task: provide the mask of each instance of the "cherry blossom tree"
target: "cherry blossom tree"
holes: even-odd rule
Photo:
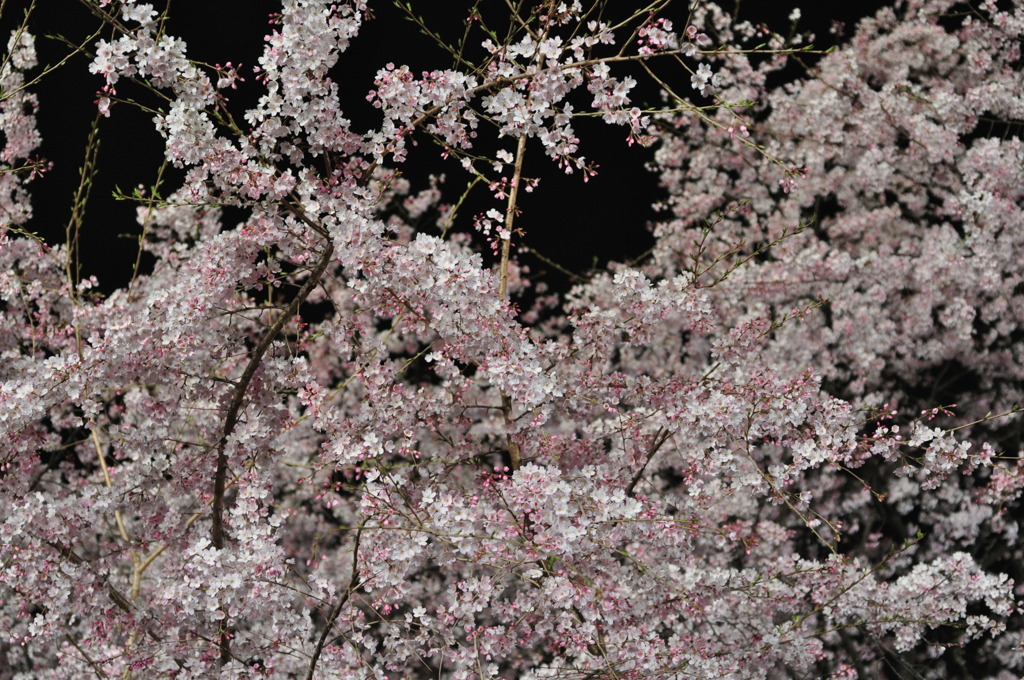
[[[634,11],[599,1],[467,3],[467,33],[453,42],[433,32],[428,9],[400,3],[451,58],[450,70],[384,63],[366,89],[379,118],[369,130],[355,126],[342,106],[340,69],[370,10],[365,1],[285,0],[255,70],[195,61],[155,7],[132,0],[85,0],[104,30],[85,46],[102,116],[144,106],[165,141],[165,161],[183,180],[136,192],[140,256],[130,281],[107,296],[77,268],[74,227],[83,219],[90,168],[86,162],[65,243],[33,236],[30,181],[49,167],[35,123],[37,67],[32,19],[11,34],[0,70],[0,213],[0,427],[0,678],[629,678],[952,677],[1017,678],[1023,671],[1020,425],[1024,309],[1021,44],[1024,9],[1018,2],[900,1],[860,24],[847,42],[823,55],[799,32],[787,37],[738,20],[709,1],[673,9],[663,0]],[[651,177],[664,191],[648,255],[580,276],[566,293],[533,282],[520,256],[532,217],[521,210],[522,193],[545,188],[523,170],[526,155],[549,156],[548,171],[586,179],[598,171],[585,154],[612,138],[652,148]],[[419,157],[437,165],[432,182],[416,187],[399,170]],[[258,103],[240,115],[229,106],[235,89],[258,88]],[[661,107],[637,103],[638,76],[658,86]],[[584,117],[603,120],[612,136],[578,135]],[[774,87],[781,71],[795,65],[805,75]]]

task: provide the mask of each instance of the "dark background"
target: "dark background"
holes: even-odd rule
[[[625,129],[585,120],[575,124],[582,154],[599,165],[599,174],[584,184],[579,173],[565,177],[543,154],[539,142],[532,142],[525,174],[545,178],[536,192],[523,195],[521,222],[529,246],[572,271],[581,272],[611,260],[626,260],[643,252],[653,243],[646,224],[656,216],[649,206],[660,198],[656,181],[644,167],[653,150],[625,144]],[[134,187],[154,183],[164,144],[153,128],[150,115],[127,105],[114,105],[111,117],[100,120],[99,171],[93,186],[80,239],[82,276],[96,275],[107,292],[127,283],[138,251],[134,204],[112,198],[116,187],[129,194]],[[46,77],[34,90],[39,95],[39,126],[44,142],[39,154],[54,164],[50,172],[30,184],[35,215],[27,227],[52,243],[64,241],[89,132],[96,117],[95,98],[104,80],[86,70],[90,58],[80,53]],[[281,8],[275,0],[171,0],[169,33],[186,39],[189,57],[211,63],[244,63],[241,74],[248,80],[232,93],[230,107],[237,120],[257,101],[261,88],[251,73],[262,50],[269,14]],[[409,64],[413,72],[451,67],[451,59],[389,2],[370,0],[374,18],[367,23],[334,70],[343,92],[343,107],[357,131],[378,125],[381,115],[365,100],[377,70],[388,62]],[[830,47],[849,35],[858,20],[889,3],[882,0],[836,3],[746,0],[738,6],[727,0],[722,5],[742,18],[788,35],[792,7],[803,4],[799,30],[816,34],[815,47]],[[31,18],[41,64],[55,64],[70,52],[66,39],[78,43],[100,26],[98,20],[76,0],[39,0]],[[419,190],[428,173],[448,173],[446,200],[455,200],[468,177],[453,161],[441,162],[438,149],[422,144],[412,150],[402,170]],[[421,0],[413,4],[437,30],[454,38],[462,34],[462,19],[473,2]],[[571,280],[536,259],[523,258],[536,275],[541,275],[557,289],[564,289]],[[3,36],[8,36],[29,3],[8,1],[0,22]],[[460,213],[457,228],[468,228],[474,212],[493,206],[482,193]],[[640,103],[657,104],[658,91],[639,74],[634,99]],[[681,1],[671,14],[679,31],[685,26],[686,3]],[[496,0],[482,0],[481,11],[496,17],[503,5]],[[144,98],[145,93],[120,84],[118,95]],[[632,5],[614,0],[609,5],[615,11],[627,11]],[[678,73],[682,92],[691,92],[686,73]],[[227,214],[228,224],[243,219],[243,214]],[[830,30],[837,21],[846,26],[839,34]],[[794,69],[783,77],[799,77]],[[173,175],[167,187],[177,186]]]

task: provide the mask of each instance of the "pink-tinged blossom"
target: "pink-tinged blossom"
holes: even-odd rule
[[[712,94],[719,86],[721,82],[721,74],[713,72],[711,67],[706,63],[701,63],[691,77],[691,85],[694,89],[699,91],[702,96],[706,96]]]
[[[46,169],[47,165],[44,161],[30,159],[42,141],[36,125],[37,96],[26,89],[24,72],[36,66],[35,39],[29,32],[16,30],[12,32],[7,44],[7,56],[0,65],[0,90],[4,93],[0,101],[0,127],[4,140],[3,146],[0,150],[0,218],[5,224],[21,225],[31,217],[32,209],[25,183]]]

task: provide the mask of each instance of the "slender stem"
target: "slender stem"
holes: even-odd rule
[[[500,253],[498,297],[503,301],[508,301],[508,278],[511,240],[517,208],[519,186],[521,182],[523,162],[526,146],[526,135],[522,134],[518,139],[513,176],[510,187],[505,217],[504,230],[501,241]],[[521,464],[521,453],[519,447],[508,430],[513,425],[511,397],[501,390],[501,409],[506,427],[506,440],[510,458],[511,467],[513,471],[519,468]]]
[[[352,568],[349,583],[347,587],[332,610],[311,657],[307,673],[306,680],[313,680],[315,669],[328,637],[335,622],[346,602],[359,585],[358,554],[363,525],[360,525],[356,532],[352,556]]]
[[[128,295],[130,299],[133,288],[138,278],[141,266],[141,262],[145,244],[153,214],[153,210],[149,209],[146,213],[142,226],[142,230],[138,239],[138,248],[136,252],[136,257],[131,278],[128,285]],[[157,176],[152,188],[152,192],[153,199],[158,199],[159,195],[159,190],[162,183],[164,173],[169,163],[165,158],[157,172]]]

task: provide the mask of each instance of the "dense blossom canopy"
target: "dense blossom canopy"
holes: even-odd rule
[[[33,24],[12,34],[0,72],[0,488],[0,678],[816,678],[1019,677],[1023,672],[1020,426],[1015,415],[1024,399],[1024,148],[1023,6],[1015,1],[902,0],[860,24],[849,41],[827,55],[698,1],[673,22],[663,1],[618,17],[614,3],[542,0],[474,7],[449,70],[382,63],[367,98],[380,114],[373,129],[355,127],[341,106],[339,70],[369,11],[364,0],[284,0],[256,69],[196,63],[153,6],[132,0],[82,0],[107,28],[88,48],[103,116],[148,96],[168,164],[183,171],[181,185],[137,193],[139,246],[155,262],[108,296],[77,274],[73,217],[67,244],[32,236],[31,179],[48,168],[37,126]],[[520,192],[545,188],[522,172],[525,154],[548,155],[550,172],[593,176],[587,146],[607,142],[576,133],[581,115],[604,120],[615,139],[652,148],[651,177],[664,191],[647,256],[580,277],[564,295],[533,283],[521,262]],[[438,165],[433,183],[417,188],[396,171],[417,155]],[[467,218],[454,176],[488,192],[488,208]],[[663,107],[642,107],[633,96],[644,74],[660,87]],[[256,106],[233,117],[228,104],[234,87],[259,89]],[[775,87],[777,73],[796,64],[805,75]]]

